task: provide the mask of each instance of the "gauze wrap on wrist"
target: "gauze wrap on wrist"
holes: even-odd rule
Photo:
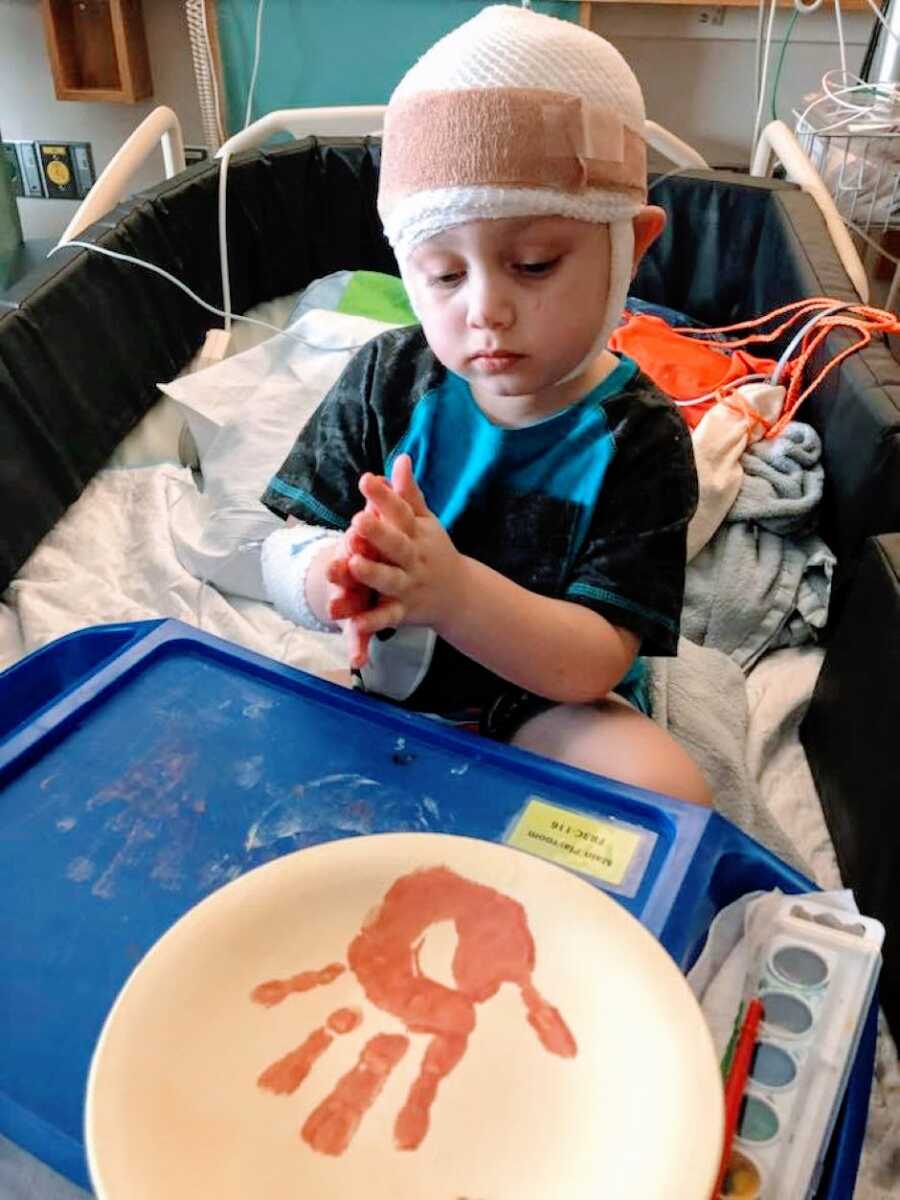
[[[263,579],[267,594],[279,614],[308,629],[320,632],[337,632],[337,624],[322,622],[311,609],[306,594],[307,577],[311,564],[321,551],[325,541],[338,541],[342,535],[332,530],[301,524],[280,529],[269,535],[263,544],[261,556]]]

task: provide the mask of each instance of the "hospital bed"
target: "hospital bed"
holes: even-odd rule
[[[843,362],[801,411],[822,437],[825,487],[819,528],[839,562],[825,650],[779,651],[754,671],[748,683],[759,721],[750,727],[759,784],[776,817],[824,886],[837,886],[833,855],[812,790],[795,781],[785,790],[772,749],[803,773],[796,726],[813,692],[801,734],[845,883],[854,888],[861,908],[889,925],[881,999],[900,1030],[900,959],[892,888],[900,851],[895,805],[898,775],[888,724],[897,691],[900,612],[900,435],[900,371],[886,345],[875,343]],[[102,607],[103,573],[84,575],[79,560],[102,561],[117,515],[137,493],[136,462],[108,481],[116,496],[96,519],[87,510],[98,473],[158,403],[157,385],[183,371],[203,344],[211,317],[168,281],[136,267],[73,248],[56,254],[5,298],[0,317],[0,588],[7,588],[0,633],[11,635],[2,665],[66,630],[48,614],[71,579],[78,594],[67,598],[69,627],[148,614]],[[641,298],[676,308],[713,327],[738,322],[810,295],[855,302],[864,286],[845,243],[836,248],[827,202],[796,183],[704,168],[675,147],[679,171],[654,177],[652,201],[668,210],[668,228],[642,264],[633,289]],[[269,312],[317,279],[346,268],[397,273],[374,206],[380,154],[377,136],[309,136],[271,147],[250,144],[277,128],[301,132],[279,114],[264,127],[228,143],[227,219],[230,309]],[[128,153],[110,167],[104,191],[90,197],[66,234],[154,263],[218,306],[223,300],[219,230],[220,172],[215,162],[184,169],[178,125],[163,111],[142,135],[142,154],[163,137],[169,179],[110,208],[134,164]],[[240,606],[216,629],[258,650],[260,626]],[[181,609],[158,612],[203,622],[221,602],[201,586]],[[141,534],[133,532],[130,553],[138,570]],[[23,617],[22,599],[37,592],[41,599]],[[376,128],[378,112],[365,112],[363,130]],[[826,343],[825,354],[845,344],[837,332]],[[310,666],[302,651],[289,662]]]

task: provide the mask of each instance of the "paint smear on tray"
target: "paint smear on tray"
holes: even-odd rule
[[[415,871],[396,880],[347,949],[349,966],[371,1004],[401,1020],[410,1032],[431,1035],[419,1071],[395,1120],[394,1137],[398,1149],[415,1150],[426,1136],[440,1083],[461,1062],[476,1022],[476,1005],[491,999],[505,982],[518,986],[527,1018],[546,1052],[568,1059],[577,1053],[576,1041],[560,1013],[532,985],[536,950],[523,906],[510,897],[441,866]],[[346,1150],[366,1112],[376,1100],[390,1074],[409,1047],[408,1037],[379,1033],[366,1042],[354,1067],[344,1075],[304,1123],[300,1135],[313,1149],[337,1156]],[[336,1010],[323,1027],[314,1029],[297,1048],[262,1071],[257,1086],[283,1095],[295,1091],[333,1040],[332,1033],[350,1032],[360,1022],[347,1016],[356,1010]],[[457,943],[450,970],[456,987],[449,987],[422,973],[419,960],[427,929],[449,920],[455,927]],[[271,1008],[292,994],[332,983],[344,973],[343,964],[333,963],[324,968],[262,983],[252,992],[252,1000]]]
[[[183,861],[185,853],[194,843],[198,824],[206,807],[204,797],[192,792],[188,781],[199,752],[184,747],[180,735],[170,735],[149,746],[141,756],[132,762],[119,778],[88,798],[85,811],[110,810],[104,822],[104,833],[119,835],[119,846],[109,860],[96,866],[96,877],[91,888],[92,895],[108,901],[115,896],[119,875],[126,875],[141,862],[148,860],[149,876],[165,890],[178,891],[183,881]],[[87,877],[79,879],[69,874],[77,882],[86,882]]]

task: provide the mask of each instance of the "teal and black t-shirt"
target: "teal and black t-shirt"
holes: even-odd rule
[[[584,399],[542,421],[522,428],[497,427],[479,408],[466,381],[438,363],[418,326],[386,332],[365,345],[348,365],[302,432],[261,499],[274,512],[343,531],[364,504],[357,482],[365,471],[389,475],[396,455],[409,452],[417,481],[427,502],[460,552],[479,560],[531,591],[583,605],[640,636],[642,654],[675,654],[683,595],[687,524],[697,504],[697,481],[688,429],[675,408],[627,357]],[[486,704],[510,685],[438,638],[428,670],[408,702],[412,707],[439,712]]]

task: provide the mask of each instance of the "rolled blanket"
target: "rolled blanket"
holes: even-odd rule
[[[819,437],[810,426],[793,421],[778,439],[754,443],[743,456],[744,480],[734,505],[714,537],[687,567],[682,632],[690,641],[724,651],[747,672],[767,650],[814,640],[826,620],[835,557],[826,545],[813,531],[823,486]]]
[[[818,434],[810,425],[799,422],[790,422],[779,437],[770,441],[763,439],[752,444],[742,457],[745,481],[725,522],[750,521],[774,534],[799,536],[811,532],[816,526],[817,508],[823,494],[824,472],[820,462],[821,444]]]

